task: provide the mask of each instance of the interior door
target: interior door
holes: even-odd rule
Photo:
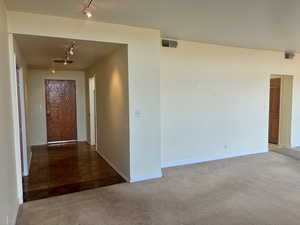
[[[272,78],[270,82],[270,91],[269,110],[269,143],[278,144],[279,136],[279,125],[280,107],[280,103],[281,83],[281,78]]]
[[[77,130],[76,107],[76,85],[75,81],[71,80],[45,80],[46,102],[46,107],[47,129],[47,135],[48,143],[64,142],[69,141],[77,141]]]

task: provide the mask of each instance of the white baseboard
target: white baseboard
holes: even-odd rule
[[[78,140],[67,141],[51,142],[47,143],[49,142],[34,143],[29,146],[31,147],[42,146],[52,144],[57,144],[55,143],[60,144],[62,144],[70,142],[88,142],[89,144],[88,140],[84,139],[76,139]]]
[[[162,164],[162,168],[166,168],[179,166],[190,165],[205,162],[217,160],[221,160],[223,159],[239,157],[249,155],[255,154],[264,153],[268,152],[268,150],[263,150],[261,151],[251,152],[247,152],[235,154],[230,154],[226,156],[217,157],[213,158],[206,158],[186,160],[170,162],[167,162]]]
[[[299,149],[300,147],[299,145],[294,145],[296,146],[291,146],[288,148],[293,149]]]
[[[148,180],[161,178],[162,177],[162,173],[158,173],[160,174],[149,175],[151,176],[136,177],[130,179],[130,183],[134,183],[143,181]]]
[[[29,176],[30,169],[31,165],[32,155],[31,146],[27,148],[29,149],[26,151],[29,151],[29,155],[28,166],[28,170],[23,172],[23,176],[26,176],[24,177]]]
[[[96,151],[110,166],[124,178],[127,182],[132,183],[143,181],[147,180],[160,178],[162,177],[162,173],[152,175],[148,176],[138,177],[130,178],[120,171],[106,156],[99,151]]]
[[[120,175],[128,182],[130,182],[129,176],[128,178],[124,173],[120,171],[121,170],[117,168],[107,157],[98,150],[96,151],[111,167]]]

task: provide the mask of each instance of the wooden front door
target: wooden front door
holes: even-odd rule
[[[75,81],[69,80],[45,80],[46,104],[47,131],[47,137],[48,143],[55,142],[72,141],[77,140],[77,131],[76,108],[76,86]]]
[[[281,83],[281,79],[279,78],[272,78],[270,82],[270,90],[269,109],[269,143],[278,144],[279,134],[279,123],[280,107],[280,103]]]

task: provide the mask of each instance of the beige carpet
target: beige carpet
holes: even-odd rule
[[[300,149],[298,148],[291,149],[283,148],[281,149],[272,149],[271,151],[277,152],[277,153],[288,156],[294,158],[292,159],[300,160]]]
[[[48,199],[25,203],[18,225],[300,225],[300,161],[274,152],[264,153],[260,154],[181,167],[164,169],[164,178],[135,184],[121,184]]]

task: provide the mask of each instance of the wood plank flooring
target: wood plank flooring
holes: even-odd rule
[[[32,147],[32,158],[29,176],[23,178],[24,201],[30,201],[80,191],[125,182],[125,180],[103,159],[95,152],[91,146],[84,142],[79,142],[60,145],[48,145]]]

